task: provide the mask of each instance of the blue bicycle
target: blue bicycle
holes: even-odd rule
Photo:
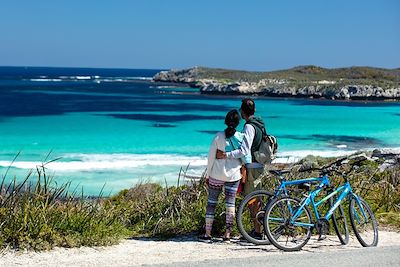
[[[284,174],[290,173],[290,170],[269,170],[269,173],[279,178],[279,185],[275,192],[271,192],[267,190],[258,190],[251,193],[242,200],[238,208],[236,217],[238,229],[243,237],[250,242],[257,245],[267,245],[271,243],[265,234],[264,225],[265,210],[271,199],[281,196],[286,196],[290,195],[295,191],[309,192],[311,184],[322,181],[321,178],[313,178],[288,181],[284,178]],[[339,205],[331,217],[335,231],[340,241],[343,245],[347,244],[349,239],[348,229],[345,214],[343,208]],[[326,170],[333,165],[341,163],[342,159],[325,167]],[[328,204],[332,205],[332,199],[329,199]],[[316,195],[320,192],[318,191],[315,195]]]
[[[341,204],[346,198],[350,201],[349,208],[349,216],[352,227],[357,238],[361,245],[367,247],[372,246],[376,246],[378,242],[378,229],[375,217],[371,209],[365,200],[355,194],[352,189],[346,175],[343,176],[345,183],[334,190],[331,190],[325,198],[315,202],[315,197],[324,189],[330,188],[330,183],[328,177],[328,173],[335,171],[334,167],[340,166],[346,159],[342,159],[332,164],[327,168],[317,169],[321,171],[321,177],[284,182],[277,190],[286,192],[285,186],[304,183],[313,184],[318,183],[317,187],[309,192],[302,200],[288,195],[283,195],[270,200],[265,209],[263,226],[266,236],[271,243],[278,248],[285,251],[298,251],[308,242],[311,236],[313,229],[317,230],[321,237],[325,235],[329,228],[328,222],[339,210],[340,218],[340,226],[336,216],[336,223],[333,219],[336,232],[340,240],[343,244],[348,242],[348,232],[346,220]],[[331,206],[325,216],[320,216],[317,208],[328,200],[332,201]],[[315,223],[308,206],[312,205],[316,220]]]

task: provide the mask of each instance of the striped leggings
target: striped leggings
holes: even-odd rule
[[[211,231],[214,218],[215,210],[218,200],[218,198],[224,186],[225,192],[226,219],[226,227],[227,231],[231,231],[232,229],[234,219],[235,215],[235,202],[236,194],[238,187],[240,183],[240,180],[232,182],[226,182],[215,179],[211,177],[209,178],[208,193],[208,201],[206,211],[206,230]]]

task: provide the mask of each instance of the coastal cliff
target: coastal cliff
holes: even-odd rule
[[[357,67],[334,69],[327,69],[314,66],[303,66],[287,70],[270,72],[252,72],[196,67],[188,69],[163,71],[155,75],[153,81],[182,83],[199,88],[201,93],[206,94],[255,95],[277,97],[290,97],[313,98],[335,99],[344,100],[400,100],[400,69],[382,69],[366,67]]]

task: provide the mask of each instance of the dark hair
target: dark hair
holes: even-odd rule
[[[239,124],[240,120],[240,116],[239,112],[236,109],[229,111],[226,115],[225,119],[225,123],[228,127],[224,130],[226,138],[228,138],[232,137],[235,133],[236,132],[236,128]]]
[[[248,116],[254,115],[255,111],[255,104],[253,100],[249,98],[246,98],[242,100],[241,109],[244,113],[245,114]]]

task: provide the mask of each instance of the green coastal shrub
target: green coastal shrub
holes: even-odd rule
[[[55,246],[72,247],[116,244],[121,238],[129,236],[130,232],[119,219],[114,206],[106,204],[109,200],[79,198],[68,192],[68,184],[57,187],[52,187],[52,179],[46,176],[44,167],[37,170],[37,179],[35,183],[30,182],[32,173],[28,174],[24,180],[18,184],[15,180],[8,184],[4,184],[5,178],[4,176],[0,188],[0,247],[9,247],[16,249],[31,249],[38,250],[49,249]]]
[[[159,185],[155,184],[139,184],[127,191],[123,191],[112,199],[113,203],[121,209],[121,214],[124,214],[124,220],[135,235],[157,236],[165,238],[180,234],[184,234],[192,232],[197,232],[204,226],[205,210],[207,199],[207,193],[203,183],[198,184],[175,187],[163,188]]]
[[[6,185],[4,176],[0,188],[0,247],[9,247],[17,249],[27,248],[37,250],[49,249],[56,246],[69,247],[110,245],[115,244],[125,238],[135,236],[144,236],[162,238],[167,238],[178,235],[203,233],[205,222],[205,212],[207,201],[207,191],[204,183],[204,179],[197,183],[179,186],[165,187],[152,183],[140,183],[130,189],[123,190],[113,197],[101,197],[91,198],[80,196],[69,191],[69,185],[54,186],[51,178],[47,177],[44,167],[38,169],[34,178],[32,172],[21,182],[12,181]],[[348,177],[354,190],[369,202],[382,226],[400,229],[400,166],[380,172],[378,163],[365,161],[362,165],[351,171]],[[216,209],[216,214],[213,228],[215,236],[222,235],[225,227],[225,206],[222,193]],[[300,163],[311,166],[320,166],[335,160],[317,157],[307,157]],[[287,179],[296,179],[314,176],[319,173],[299,172],[298,167],[293,167]],[[264,188],[271,190],[276,188],[278,181],[266,172],[263,176]],[[339,175],[333,175],[330,180],[335,187],[344,182]],[[233,235],[239,232],[234,227]],[[301,192],[292,191],[300,196]],[[29,183],[33,178],[35,183]],[[239,206],[240,199],[236,199]]]

